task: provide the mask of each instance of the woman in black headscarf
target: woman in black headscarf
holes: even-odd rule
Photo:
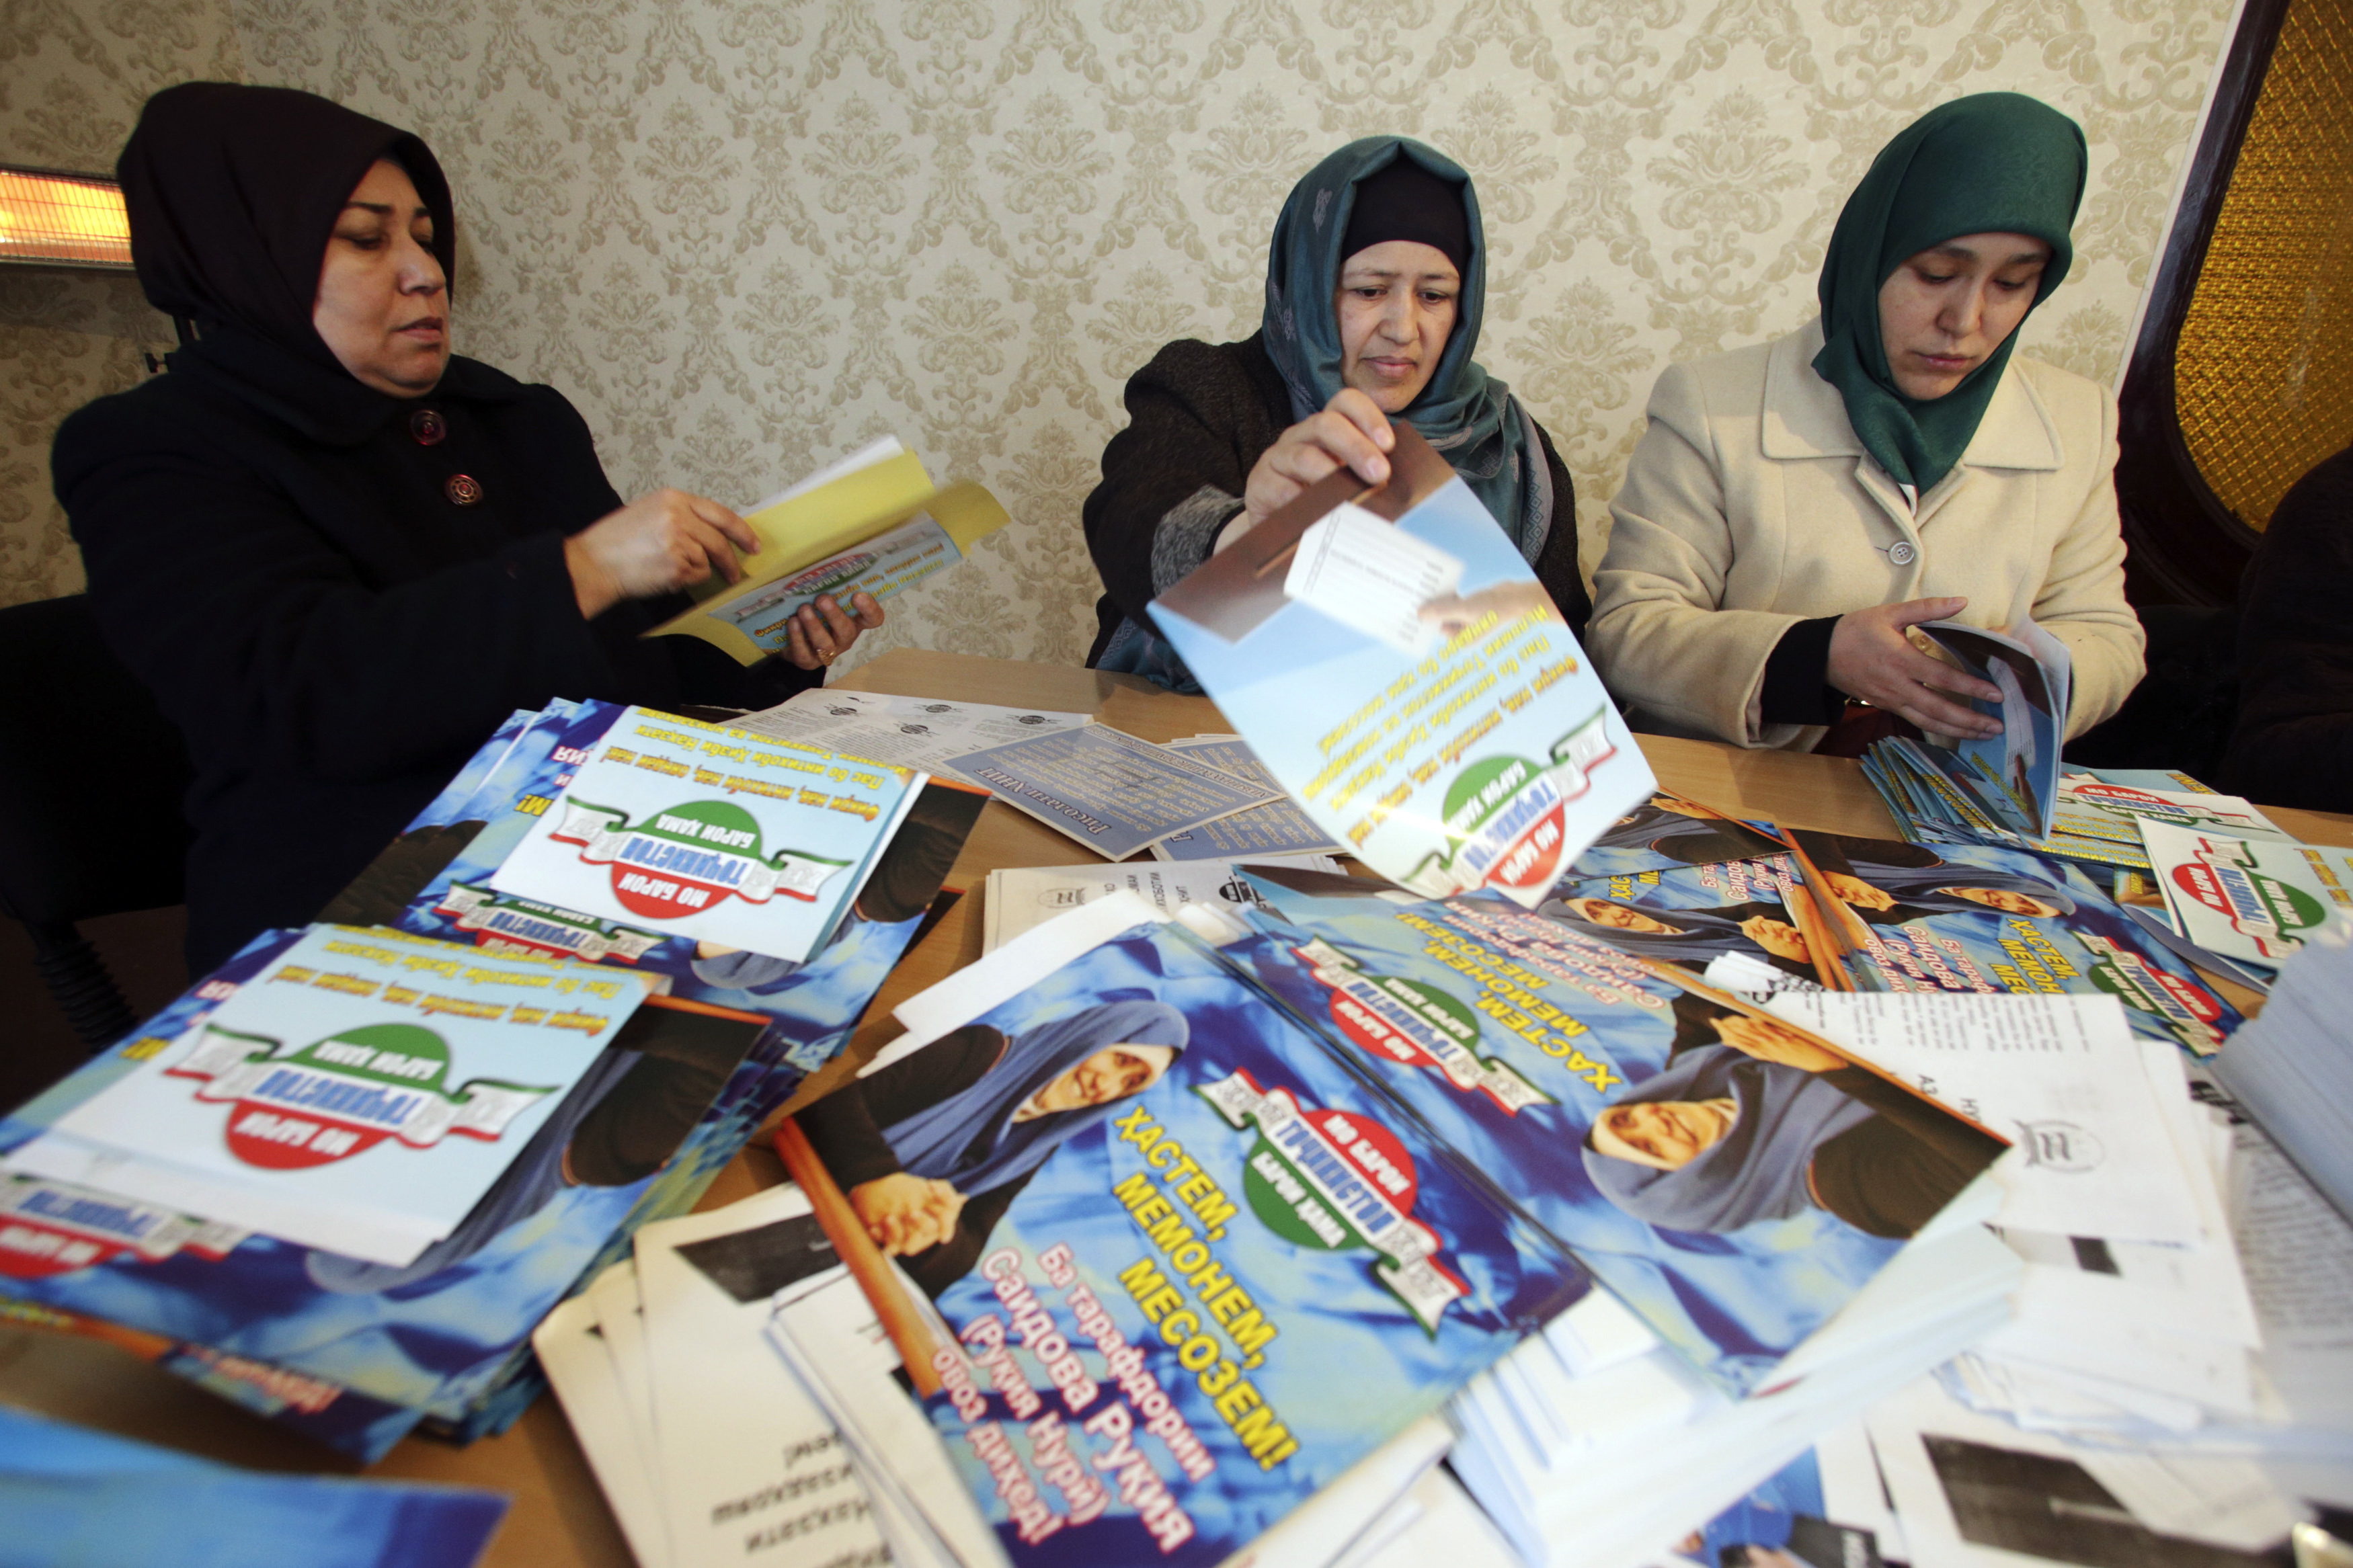
[[[670,489],[623,505],[599,467],[587,426],[561,395],[450,353],[448,312],[455,228],[448,183],[418,138],[304,92],[192,82],[151,98],[118,163],[144,293],[183,326],[169,374],[81,409],[61,426],[53,449],[54,482],[85,559],[91,603],[109,642],[185,733],[197,775],[185,806],[197,836],[188,861],[190,963],[202,973],[266,927],[306,921],[388,841],[510,710],[562,697],[652,702],[770,703],[809,681],[881,613],[861,595],[854,617],[832,606],[796,626],[785,666],[744,670],[690,638],[638,639],[681,606],[675,592],[716,572],[733,579],[757,540],[726,507]]]
[[[1488,258],[1476,197],[1466,172],[1431,147],[1397,136],[1360,139],[1330,154],[1291,192],[1272,235],[1262,330],[1239,343],[1171,342],[1129,381],[1124,398],[1132,422],[1106,446],[1101,482],[1082,509],[1086,540],[1105,587],[1090,666],[1145,676],[1181,692],[1200,689],[1173,649],[1152,630],[1145,605],[1307,486],[1347,466],[1370,485],[1386,480],[1390,417],[1405,417],[1457,469],[1518,548],[1572,629],[1582,634],[1590,602],[1577,571],[1576,510],[1570,479],[1548,438],[1515,396],[1474,362]]]

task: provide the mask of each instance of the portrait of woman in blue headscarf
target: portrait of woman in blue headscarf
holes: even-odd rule
[[[1860,918],[1875,924],[1895,924],[1940,915],[1968,914],[2047,919],[2073,913],[2077,905],[2073,894],[2049,879],[2030,873],[1947,862],[1914,846],[1843,838],[1833,846],[1804,838],[1833,890]]]
[[[1710,909],[1648,909],[1597,896],[1580,895],[1547,900],[1536,912],[1589,939],[1601,942],[1638,956],[1702,970],[1713,958],[1736,952],[1764,961],[1788,973],[1810,979],[1817,978],[1810,946],[1782,904],[1759,900]]]
[[[1104,586],[1089,666],[1144,676],[1177,691],[1198,692],[1198,683],[1149,621],[1146,604],[1307,487],[1345,466],[1370,486],[1387,480],[1391,418],[1405,418],[1456,468],[1518,549],[1572,630],[1582,635],[1590,602],[1578,573],[1575,500],[1569,477],[1546,435],[1508,387],[1475,362],[1489,260],[1476,195],[1466,171],[1438,151],[1407,138],[1385,136],[1355,141],[1324,159],[1289,194],[1272,234],[1261,330],[1240,342],[1171,342],[1129,380],[1124,397],[1131,422],[1104,449],[1102,481],[1082,509],[1088,545]]]
[[[1848,1061],[1814,1037],[1790,1025],[1685,996],[1676,1001],[1677,1040],[1666,1069],[1632,1087],[1598,1117],[1585,1142],[1583,1163],[1598,1191],[1623,1212],[1664,1229],[1722,1234],[1821,1209],[1872,1236],[1908,1239],[2001,1152],[2000,1142]]]
[[[1188,1043],[1188,1025],[1178,1010],[1157,1001],[1124,1001],[1084,1008],[1013,1035],[985,1025],[968,1025],[816,1102],[797,1118],[879,1248],[901,1258],[908,1275],[932,1297],[971,1270],[998,1219],[1031,1176],[1062,1142],[1116,1113],[1118,1104],[1157,1083]]]

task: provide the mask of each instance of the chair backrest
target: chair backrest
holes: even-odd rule
[[[192,837],[181,804],[193,775],[183,738],[145,689],[105,647],[85,595],[73,595],[0,608],[0,910],[29,923],[71,921],[175,904],[185,900],[185,858]]]

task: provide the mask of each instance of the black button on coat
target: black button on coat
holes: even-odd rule
[[[684,601],[626,602],[589,623],[578,612],[563,540],[622,504],[600,468],[586,423],[561,394],[456,357],[429,401],[448,424],[446,438],[427,447],[410,433],[417,407],[239,328],[216,323],[171,357],[169,374],[79,410],[58,433],[53,478],[87,567],[91,601],[108,641],[185,733],[197,775],[185,806],[197,836],[188,861],[190,964],[201,973],[266,927],[304,922],[420,810],[510,711],[562,698],[765,705],[819,679],[775,660],[748,672],[693,638],[638,639]],[[452,505],[448,484],[459,473],[480,482],[478,504]]]

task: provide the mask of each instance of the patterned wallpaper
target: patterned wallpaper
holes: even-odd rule
[[[1527,398],[1576,475],[1588,572],[1650,384],[1664,363],[1792,330],[1811,315],[1813,275],[1841,199],[1886,136],[1936,100],[1996,87],[2038,93],[2084,122],[2093,155],[2073,275],[2028,327],[2030,352],[2094,376],[2113,374],[2230,14],[2228,0],[100,0],[8,9],[0,37],[0,156],[83,168],[107,166],[145,90],[206,74],[312,88],[426,135],[459,193],[459,349],[564,390],[582,407],[625,494],[670,481],[741,503],[884,431],[910,440],[939,478],[981,478],[1017,517],[967,565],[902,598],[859,654],[903,644],[1075,663],[1090,641],[1096,586],[1077,522],[1127,375],[1169,338],[1245,336],[1256,324],[1268,231],[1288,185],[1333,145],[1382,129],[1423,136],[1477,177],[1495,258],[1482,360]],[[79,572],[46,481],[46,432],[77,401],[139,374],[135,343],[159,328],[121,280],[0,275],[0,603],[71,589]]]

